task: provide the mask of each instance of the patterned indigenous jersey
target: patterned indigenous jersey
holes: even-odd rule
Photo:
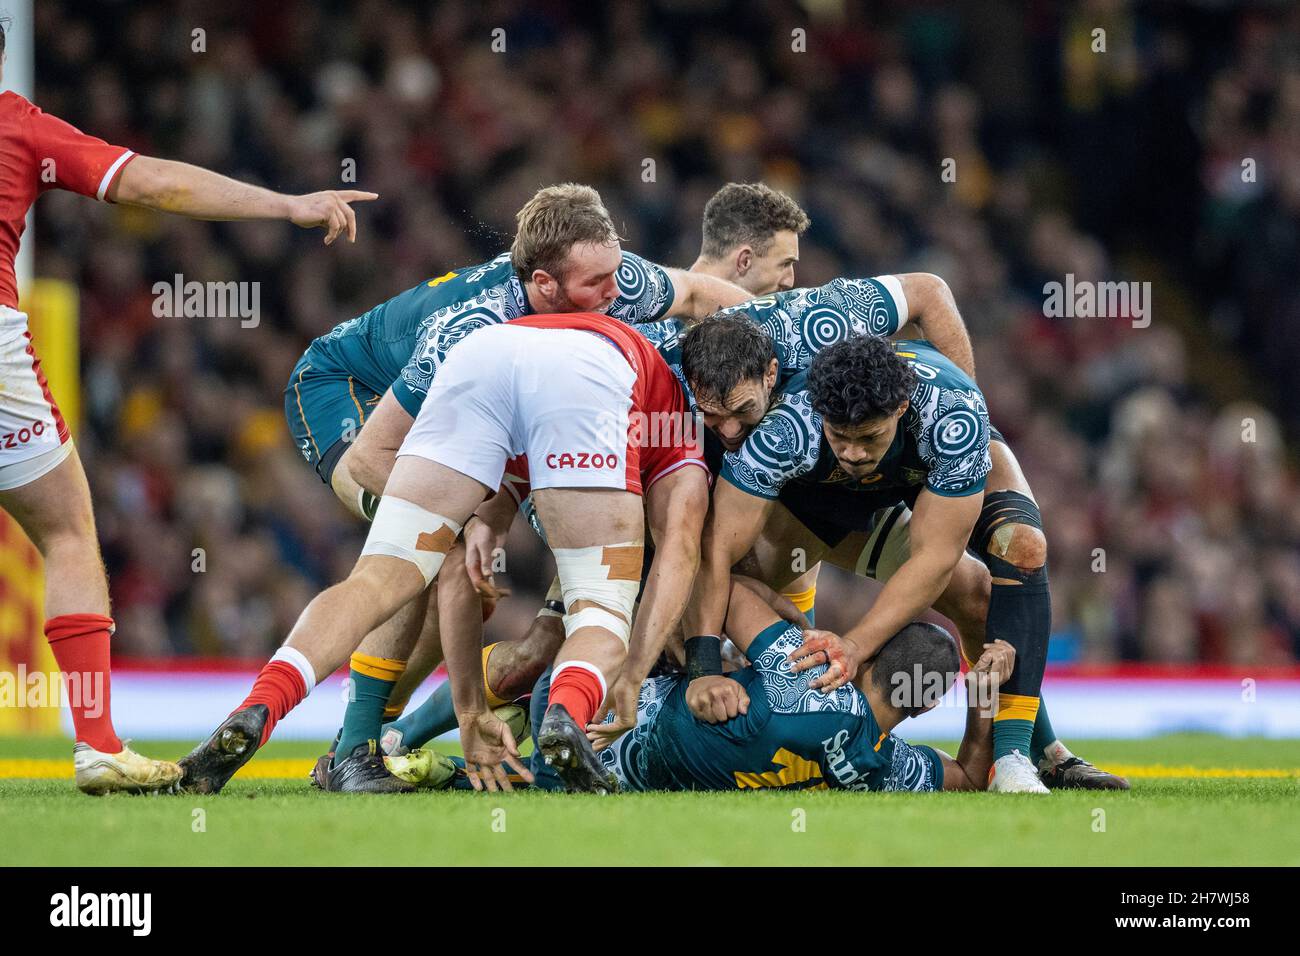
[[[906,324],[908,311],[900,280],[893,276],[862,279],[836,278],[823,286],[790,290],[760,297],[721,311],[725,315],[746,314],[772,338],[778,362],[778,388],[792,376],[807,368],[818,351],[847,338],[864,333],[889,336]],[[686,389],[693,408],[695,403],[682,370],[680,340],[689,327],[678,319],[641,325],[638,330],[655,344]]]
[[[136,153],[86,134],[58,118],[44,112],[22,96],[12,92],[0,93],[0,305],[17,309],[18,301],[14,265],[29,208],[40,194],[49,189],[58,188],[106,201],[106,193]]]
[[[845,475],[824,437],[821,418],[812,408],[805,371],[788,380],[764,418],[737,452],[726,454],[720,477],[747,493],[770,499],[777,498],[787,483],[831,484],[863,495],[863,507],[873,511],[901,501],[911,504],[922,487],[945,497],[961,497],[982,492],[992,463],[989,454],[990,428],[985,400],[975,383],[928,342],[911,340],[894,343],[895,352],[906,358],[918,377],[908,408],[900,420],[895,439],[873,474],[860,479]]]
[[[344,371],[380,395],[390,387],[403,408],[415,417],[435,374],[450,348],[479,327],[510,321],[532,313],[524,287],[511,264],[508,252],[488,262],[431,279],[341,324],[314,341],[310,349],[316,368]],[[607,313],[625,323],[651,322],[662,318],[674,299],[672,282],[664,269],[625,250],[616,278],[621,293]]]
[[[685,701],[686,679],[670,675],[644,681],[638,707],[638,726],[599,754],[603,764],[618,775],[621,787],[632,790],[717,790],[758,789],[941,790],[944,773],[938,753],[926,746],[914,746],[880,729],[865,696],[850,684],[827,694],[809,687],[826,665],[795,675],[786,659],[802,642],[802,631],[783,621],[769,626],[754,639],[747,652],[751,665],[728,675],[742,684],[751,698],[748,712],[718,725],[696,720]]]

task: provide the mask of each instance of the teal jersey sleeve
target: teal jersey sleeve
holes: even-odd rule
[[[806,369],[818,351],[858,334],[891,335],[907,322],[908,306],[899,280],[893,276],[860,279],[837,278],[822,286],[797,289],[760,297],[725,311],[747,313],[772,338],[783,372],[790,373]]]
[[[821,450],[822,429],[820,417],[813,410],[806,390],[799,388],[784,392],[737,451],[726,453],[721,471],[722,478],[746,493],[768,499],[776,499],[787,482],[812,471],[816,467]]]
[[[624,251],[621,264],[615,275],[620,294],[608,311],[608,315],[628,324],[636,324],[654,322],[664,317],[673,302],[674,290],[672,280],[664,268],[630,252]]]
[[[927,467],[926,487],[935,494],[947,497],[963,497],[982,492],[991,467],[989,415],[983,395],[973,382],[926,341],[897,343],[895,350],[907,360],[918,378],[902,426],[908,429],[921,459]]]

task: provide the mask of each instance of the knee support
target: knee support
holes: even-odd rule
[[[461,525],[451,519],[399,498],[384,496],[380,501],[361,555],[375,554],[395,557],[413,563],[424,578],[426,587],[433,581],[462,529]]]
[[[1024,494],[1014,491],[999,491],[986,496],[984,504],[969,541],[969,545],[995,576],[1026,583],[1045,574],[1045,566],[1031,570],[1022,569],[1001,557],[1006,553],[1016,526],[1023,525],[1043,531],[1041,512],[1033,500]]]
[[[630,639],[632,614],[639,590],[643,549],[642,541],[634,541],[614,545],[579,548],[554,548],[553,553],[556,560],[565,609],[564,622],[566,638],[582,627],[598,627],[614,632],[626,645]],[[595,604],[570,613],[569,608],[582,601]]]

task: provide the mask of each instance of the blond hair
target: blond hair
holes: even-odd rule
[[[517,232],[511,248],[511,263],[521,281],[528,282],[536,270],[542,270],[561,281],[565,261],[572,247],[580,243],[612,244],[621,240],[597,191],[589,186],[573,183],[564,183],[540,189],[517,213]]]

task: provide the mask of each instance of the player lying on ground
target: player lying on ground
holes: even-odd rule
[[[70,433],[47,386],[19,301],[14,265],[29,208],[42,192],[56,187],[98,199],[208,220],[284,219],[306,228],[324,227],[326,245],[345,232],[355,240],[356,224],[350,202],[374,199],[377,194],[357,191],[328,191],[293,197],[242,183],[191,165],[143,156],[83,133],[12,92],[0,93],[0,192],[6,199],[0,236],[0,506],[19,523],[43,557],[45,568],[45,633],[60,670],[67,678],[75,738],[73,750],[76,786],[88,793],[160,790],[176,784],[181,772],[175,763],[144,758],[123,744],[114,728],[110,700],[110,638],[115,630],[87,481]],[[0,72],[3,66],[4,32],[0,26]]]
[[[1050,633],[1050,613],[1041,522],[1026,485],[1007,449],[996,493],[984,493],[992,464],[987,409],[975,383],[928,342],[891,343],[874,335],[849,338],[815,355],[810,369],[777,383],[778,362],[770,339],[746,320],[734,315],[707,321],[689,332],[683,348],[684,371],[706,416],[756,426],[727,456],[713,499],[697,588],[685,621],[691,634],[715,635],[725,613],[723,585],[733,566],[753,551],[770,585],[791,576],[789,556],[802,547],[809,563],[831,555],[842,565],[887,582],[871,611],[842,639],[825,633],[810,639],[803,664],[831,663],[824,685],[832,689],[902,626],[932,606],[956,621],[973,650],[986,632],[1017,646],[1018,667],[1003,691],[994,730],[997,757],[991,789],[1041,793],[1047,791],[1028,757]],[[1049,738],[1059,784],[1122,788],[1126,782],[1087,765]],[[724,695],[728,714],[744,708],[734,684],[714,681],[692,689],[690,699],[703,715]],[[993,583],[965,552],[968,542],[992,568]],[[766,556],[760,546],[760,532],[768,537]]]
[[[597,313],[532,317],[479,329],[449,355],[398,455],[361,557],[349,578],[315,598],[297,622],[281,654],[264,669],[247,701],[181,763],[185,789],[216,793],[269,736],[278,720],[309,693],[317,678],[335,670],[368,633],[425,590],[436,577],[465,522],[500,482],[514,449],[525,449],[537,508],[558,566],[565,607],[565,642],[554,661],[552,703],[538,732],[539,747],[554,756],[571,788],[587,789],[599,779],[599,767],[584,731],[622,665],[631,631],[631,615],[641,576],[643,541],[642,464],[677,455],[680,476],[695,475],[696,528],[702,521],[708,481],[698,449],[681,446],[645,450],[630,440],[632,421],[684,416],[685,401],[675,377],[652,346],[623,323]],[[479,642],[447,639],[444,646],[470,776],[492,787],[509,784],[499,766],[502,759],[523,773],[510,731],[488,708],[482,685]],[[642,615],[672,617],[661,605],[684,604],[693,574],[648,598]],[[305,645],[335,649],[317,671],[298,648]],[[669,514],[667,526],[679,524],[680,515]]]
[[[986,647],[968,675],[968,719],[956,759],[927,746],[913,746],[892,733],[903,720],[934,708],[956,679],[961,666],[954,639],[938,626],[917,621],[901,629],[851,681],[828,693],[812,688],[826,664],[796,672],[789,657],[804,643],[801,628],[781,618],[766,599],[774,593],[760,584],[736,577],[732,584],[725,631],[751,663],[726,675],[745,689],[751,704],[745,713],[715,724],[697,720],[685,702],[686,674],[651,677],[640,686],[637,727],[600,751],[610,790],[848,789],[853,790],[983,790],[992,764],[992,700],[1014,667],[1014,649],[1000,641]],[[451,760],[427,750],[391,760],[394,770],[412,781],[452,782]]]
[[[450,350],[476,329],[538,313],[603,312],[626,323],[648,322],[672,313],[698,320],[719,307],[749,299],[747,292],[709,273],[662,268],[623,250],[611,220],[594,189],[571,183],[542,189],[518,212],[518,227],[511,250],[486,263],[436,277],[344,323],[312,343],[295,368],[286,391],[286,415],[293,437],[307,460],[355,514],[371,517],[400,447]],[[328,790],[381,791],[396,784],[366,741],[378,738],[389,694],[402,674],[422,631],[427,649],[437,631],[436,607],[430,607],[432,592],[426,591],[356,648],[351,677],[355,695],[334,748],[337,756],[324,782]],[[338,650],[308,643],[296,648],[319,675],[322,661],[335,659]],[[743,264],[748,273],[760,265],[751,254]],[[802,225],[785,220],[792,230]]]
[[[971,361],[969,341],[946,284],[929,274],[909,274],[869,279],[837,279],[821,287],[788,291],[759,298],[740,307],[746,314],[763,315],[765,325],[781,343],[779,375],[789,377],[806,364],[817,349],[859,331],[897,332],[907,322],[946,342],[953,351]],[[528,691],[564,636],[556,623],[558,593],[554,584],[547,602],[522,640],[496,643],[484,649],[484,669],[489,701],[498,705]],[[380,737],[382,751],[390,754],[449,730],[456,725],[449,687],[443,686],[414,713],[384,729]],[[474,581],[485,595],[496,592],[491,577],[492,557],[502,544],[514,512],[508,499],[502,508],[486,508],[467,526],[465,537]],[[442,625],[457,634],[481,630],[481,616],[457,561],[439,582],[438,603]],[[611,692],[618,728],[633,727],[638,689],[663,646],[638,642],[624,675]],[[680,338],[688,326],[675,320],[640,325],[636,328],[654,342],[691,397],[681,366]],[[737,440],[727,421],[705,417],[725,446]],[[806,591],[807,581],[786,585],[785,591]],[[492,524],[490,513],[502,518],[487,534],[483,524]],[[431,667],[437,657],[423,652],[419,657]],[[426,629],[422,642],[436,634]],[[811,607],[801,603],[800,609],[811,612]],[[985,574],[977,562],[974,571]]]

